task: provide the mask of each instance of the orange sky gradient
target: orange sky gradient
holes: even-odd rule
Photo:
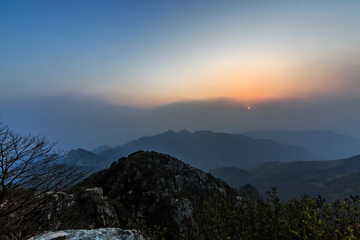
[[[139,4],[125,3],[86,3],[86,9],[81,1],[77,3],[57,3],[35,4],[23,2],[20,9],[15,3],[1,3],[0,18],[2,22],[0,52],[2,52],[0,78],[1,90],[0,101],[12,101],[19,96],[26,98],[72,94],[100,98],[120,106],[151,107],[182,101],[227,98],[242,102],[252,102],[278,99],[314,97],[324,95],[340,95],[359,94],[360,42],[360,5],[358,1],[330,1],[275,1],[173,2],[161,1],[154,3],[143,2]],[[100,18],[93,18],[94,14]]]
[[[239,102],[239,104],[254,104],[268,100],[293,99],[300,99],[330,95],[336,95],[353,96],[359,93],[359,85],[358,76],[360,68],[355,64],[349,60],[340,62],[314,62],[305,66],[301,66],[288,63],[284,60],[278,62],[274,61],[264,62],[263,61],[240,64],[234,64],[220,65],[192,72],[192,74],[178,74],[174,73],[174,77],[166,76],[161,76],[163,79],[171,78],[171,81],[157,81],[156,83],[142,86],[131,83],[125,88],[112,86],[103,88],[101,93],[98,88],[95,92],[83,92],[90,95],[94,94],[115,104],[126,105],[134,105],[140,107],[151,107],[176,102],[196,100],[205,100],[221,98],[227,98]],[[159,76],[148,76],[155,79]]]

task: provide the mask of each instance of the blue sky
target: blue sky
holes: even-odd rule
[[[39,109],[55,109],[66,112],[56,100],[92,102],[108,106],[146,111],[178,103],[228,101],[246,109],[249,105],[253,109],[274,102],[300,102],[304,104],[310,102],[331,102],[350,101],[348,108],[354,124],[344,129],[338,119],[323,128],[334,128],[345,133],[360,136],[356,131],[359,114],[352,114],[359,105],[360,85],[360,1],[0,1],[0,118],[6,123],[26,132],[35,131],[47,132],[56,139],[54,128],[63,133],[61,125],[34,118],[32,123],[19,121],[23,118],[23,112],[16,112],[14,105],[29,109],[28,103],[38,101],[36,111],[43,114]],[[154,122],[142,131],[129,131],[124,138],[111,142],[129,140],[133,137],[164,130]],[[211,124],[210,128],[227,131],[237,131],[242,129],[216,127]],[[183,129],[182,124],[169,122],[166,127]],[[203,124],[194,121],[194,126],[187,126],[197,131]],[[299,125],[297,129],[308,129],[318,125]],[[267,126],[264,122],[263,129],[278,128],[282,126]],[[139,129],[139,126],[131,125],[126,129]],[[66,140],[71,134],[57,137]],[[223,118],[232,118],[223,112]],[[35,127],[36,122],[42,122],[39,127]],[[55,104],[46,107],[49,102]],[[219,121],[219,126],[226,123]]]

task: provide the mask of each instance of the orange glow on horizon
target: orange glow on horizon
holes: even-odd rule
[[[96,89],[97,94],[102,87],[102,96],[112,103],[142,107],[153,107],[177,102],[192,101],[211,101],[217,99],[230,99],[238,104],[243,104],[244,108],[250,110],[252,106],[258,102],[270,101],[284,99],[290,99],[307,98],[324,94],[337,92],[341,85],[336,76],[344,76],[343,72],[337,73],[332,63],[322,62],[319,67],[317,64],[304,65],[299,66],[280,58],[269,59],[263,58],[257,59],[258,61],[226,63],[217,65],[214,63],[206,67],[202,66],[194,69],[191,73],[185,71],[162,75],[152,75],[148,80],[157,84],[135,84],[137,81],[129,81],[129,85],[123,86],[118,85],[118,90],[114,90],[114,85],[101,86]]]

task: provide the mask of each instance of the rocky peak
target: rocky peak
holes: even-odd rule
[[[223,181],[211,175],[189,165],[169,155],[155,152],[142,151],[138,151],[111,164],[110,167],[92,175],[81,183],[82,186],[89,187],[102,187],[104,190],[104,195],[115,201],[121,206],[121,213],[124,222],[132,222],[143,215],[148,221],[148,225],[165,226],[172,229],[177,229],[181,232],[186,230],[188,226],[184,222],[195,222],[194,218],[198,220],[197,211],[194,207],[196,202],[201,202],[206,200],[211,197],[219,198],[224,197],[232,198],[236,201],[236,196],[247,197],[252,196],[246,193],[246,187],[240,194],[237,190],[230,187]]]

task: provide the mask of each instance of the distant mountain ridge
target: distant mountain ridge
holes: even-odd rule
[[[96,154],[100,154],[112,148],[106,145],[101,145],[103,146],[100,146],[90,151]]]
[[[111,160],[107,158],[81,148],[76,149],[78,150],[71,149],[68,153],[62,160],[65,164],[71,165],[75,165],[83,167],[87,167],[87,169],[93,168],[92,172],[101,170],[102,169],[108,167],[108,166],[111,162]]]
[[[299,197],[306,193],[311,196],[316,197],[318,193],[328,200],[339,200],[350,195],[360,195],[360,154],[349,158],[338,160],[316,161],[298,161],[285,163],[279,162],[271,162],[261,163],[248,171],[236,168],[224,168],[214,169],[210,171],[211,174],[224,180],[232,187],[240,186],[249,183],[255,186],[264,197],[266,191],[272,187],[277,187],[279,195],[283,201],[293,197]]]
[[[330,160],[347,158],[355,155],[360,154],[360,139],[354,138],[344,135],[336,133],[332,131],[317,131],[311,130],[313,131],[253,131],[241,133],[246,136],[256,139],[270,139],[277,142],[292,145],[299,146],[319,156],[324,160]]]
[[[210,131],[197,131],[193,133],[183,130],[176,133],[170,129],[168,131],[158,135],[143,137],[129,142],[122,146],[104,151],[101,156],[114,160],[139,150],[154,151],[166,153],[183,160],[193,166],[206,171],[215,168],[226,166],[233,166],[245,169],[254,167],[257,163],[271,161],[281,161],[286,162],[300,160],[317,160],[321,158],[300,147],[287,145],[275,142],[271,140],[253,139],[243,135],[224,133],[217,133]]]

